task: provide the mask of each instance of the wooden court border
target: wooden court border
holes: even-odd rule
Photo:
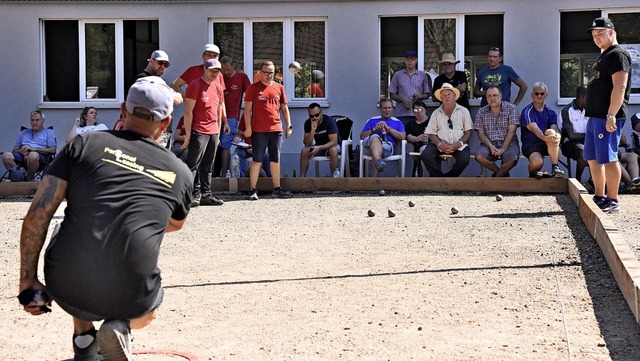
[[[341,192],[378,191],[382,188],[386,191],[425,192],[444,192],[533,193],[543,194],[554,193],[568,193],[577,207],[584,224],[599,246],[629,307],[634,315],[636,322],[640,324],[640,304],[638,299],[640,279],[640,262],[613,221],[614,216],[603,213],[593,202],[586,189],[575,178],[567,179],[497,178],[486,177],[466,178],[390,178],[386,177],[376,178],[362,178],[354,177],[338,178],[281,178],[281,187],[294,192]],[[33,196],[39,183],[33,182],[2,182],[0,186],[0,197],[21,196]],[[217,178],[212,180],[212,191],[217,192],[245,192],[249,190],[249,178]],[[258,191],[268,192],[272,190],[271,178],[260,178],[257,187]]]

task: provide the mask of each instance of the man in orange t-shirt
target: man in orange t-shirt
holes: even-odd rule
[[[244,137],[251,137],[253,145],[253,163],[250,170],[250,185],[249,200],[258,200],[256,188],[260,170],[260,166],[265,150],[268,150],[273,186],[273,195],[282,198],[291,198],[293,193],[283,190],[280,186],[280,170],[279,157],[283,131],[288,139],[292,133],[292,128],[285,90],[281,84],[274,82],[275,67],[272,61],[264,61],[260,66],[259,81],[249,86],[245,96],[245,108],[244,119],[246,128]],[[286,124],[284,130],[280,117],[281,110]]]

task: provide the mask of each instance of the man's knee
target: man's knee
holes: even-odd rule
[[[156,317],[158,312],[158,309],[154,309],[145,315],[141,317],[135,319],[131,319],[130,322],[131,329],[140,329],[145,327],[151,323]]]

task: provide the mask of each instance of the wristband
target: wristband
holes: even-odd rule
[[[613,118],[615,119],[615,116],[611,114],[607,114],[606,117],[606,119]]]

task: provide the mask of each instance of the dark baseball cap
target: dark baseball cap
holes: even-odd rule
[[[587,31],[589,34],[592,30],[609,29],[615,30],[615,29],[614,25],[611,19],[604,17],[600,17],[595,19],[594,19],[591,26]]]
[[[404,54],[405,58],[416,57],[417,57],[417,52],[414,50],[406,50]]]

